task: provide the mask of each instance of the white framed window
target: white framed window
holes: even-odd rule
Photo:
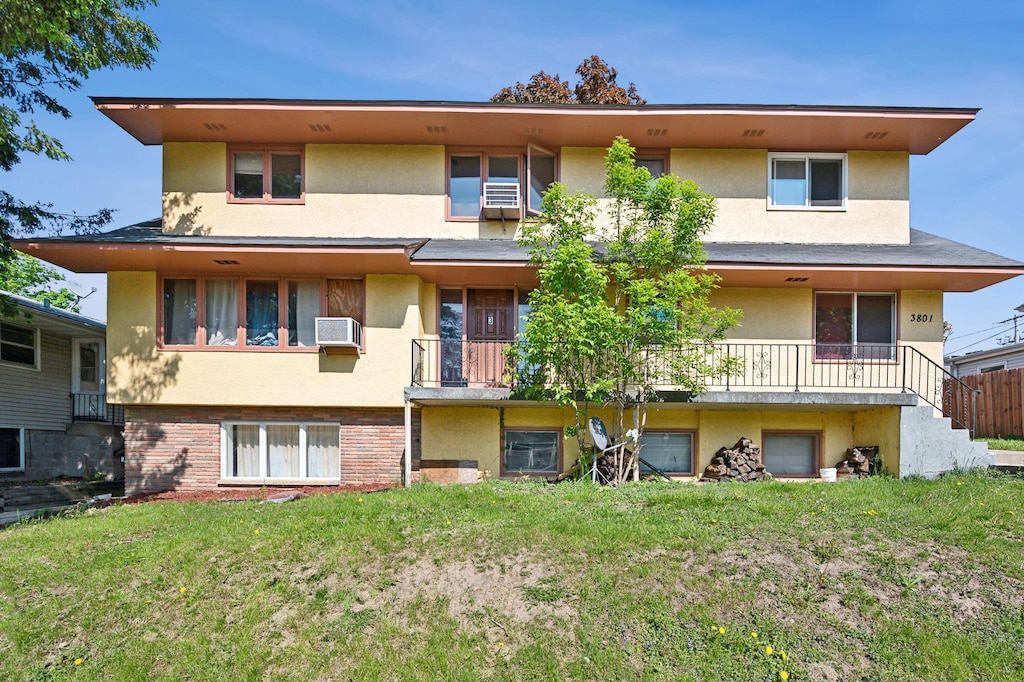
[[[501,469],[503,474],[534,474],[547,475],[558,474],[561,470],[561,451],[562,431],[557,429],[530,429],[510,428],[504,430]]]
[[[18,427],[0,427],[0,470],[5,472],[24,471],[25,467],[25,430]]]
[[[694,473],[693,460],[693,444],[695,435],[693,431],[670,431],[644,430],[639,442],[640,446],[641,473],[650,473],[651,469],[648,464],[667,474],[678,474],[682,475]]]
[[[845,210],[847,198],[847,154],[822,154],[768,153],[768,209]]]
[[[7,322],[0,322],[0,362],[23,366],[37,370],[40,370],[40,346],[39,329],[17,325]]]
[[[338,481],[340,477],[340,426],[335,424],[280,422],[224,422],[221,427],[222,479],[261,481],[277,479],[302,479],[326,481]]]

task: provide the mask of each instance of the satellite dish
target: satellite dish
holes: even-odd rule
[[[607,449],[609,440],[606,428],[602,420],[596,416],[589,419],[589,429],[594,443],[598,450],[603,451]]]

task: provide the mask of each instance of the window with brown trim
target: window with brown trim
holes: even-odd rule
[[[776,476],[799,477],[817,477],[820,464],[820,451],[821,433],[817,431],[762,431],[762,452],[763,464],[770,473]]]
[[[638,167],[645,167],[650,173],[652,179],[656,179],[662,175],[668,173],[668,154],[665,152],[652,152],[638,151],[634,158],[634,164]]]
[[[518,219],[526,215],[539,215],[542,194],[557,178],[557,155],[553,152],[531,144],[526,150],[450,150],[448,154],[447,181],[447,219],[452,220]]]
[[[229,201],[245,203],[301,203],[304,199],[304,152],[301,147],[263,148],[233,147],[229,154]]]
[[[503,474],[530,474],[549,475],[558,474],[561,470],[561,453],[562,433],[560,429],[550,429],[510,428],[503,431],[503,446],[501,462],[501,470]]]
[[[695,431],[677,431],[645,429],[639,440],[640,448],[640,463],[641,473],[651,473],[651,466],[667,474],[688,475],[694,473],[694,455]]]
[[[165,346],[186,346],[229,350],[240,348],[316,348],[314,320],[326,310],[329,316],[350,317],[363,323],[364,285],[361,279],[248,278],[198,277],[167,277],[162,280],[161,344]]]

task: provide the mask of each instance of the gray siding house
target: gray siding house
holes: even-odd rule
[[[106,328],[102,322],[16,295],[0,292],[14,303],[14,315],[0,317],[0,484],[62,477],[83,478],[123,478],[123,409],[106,403]]]

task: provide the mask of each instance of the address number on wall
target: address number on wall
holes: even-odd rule
[[[910,314],[910,322],[923,323],[933,322],[933,314]]]

